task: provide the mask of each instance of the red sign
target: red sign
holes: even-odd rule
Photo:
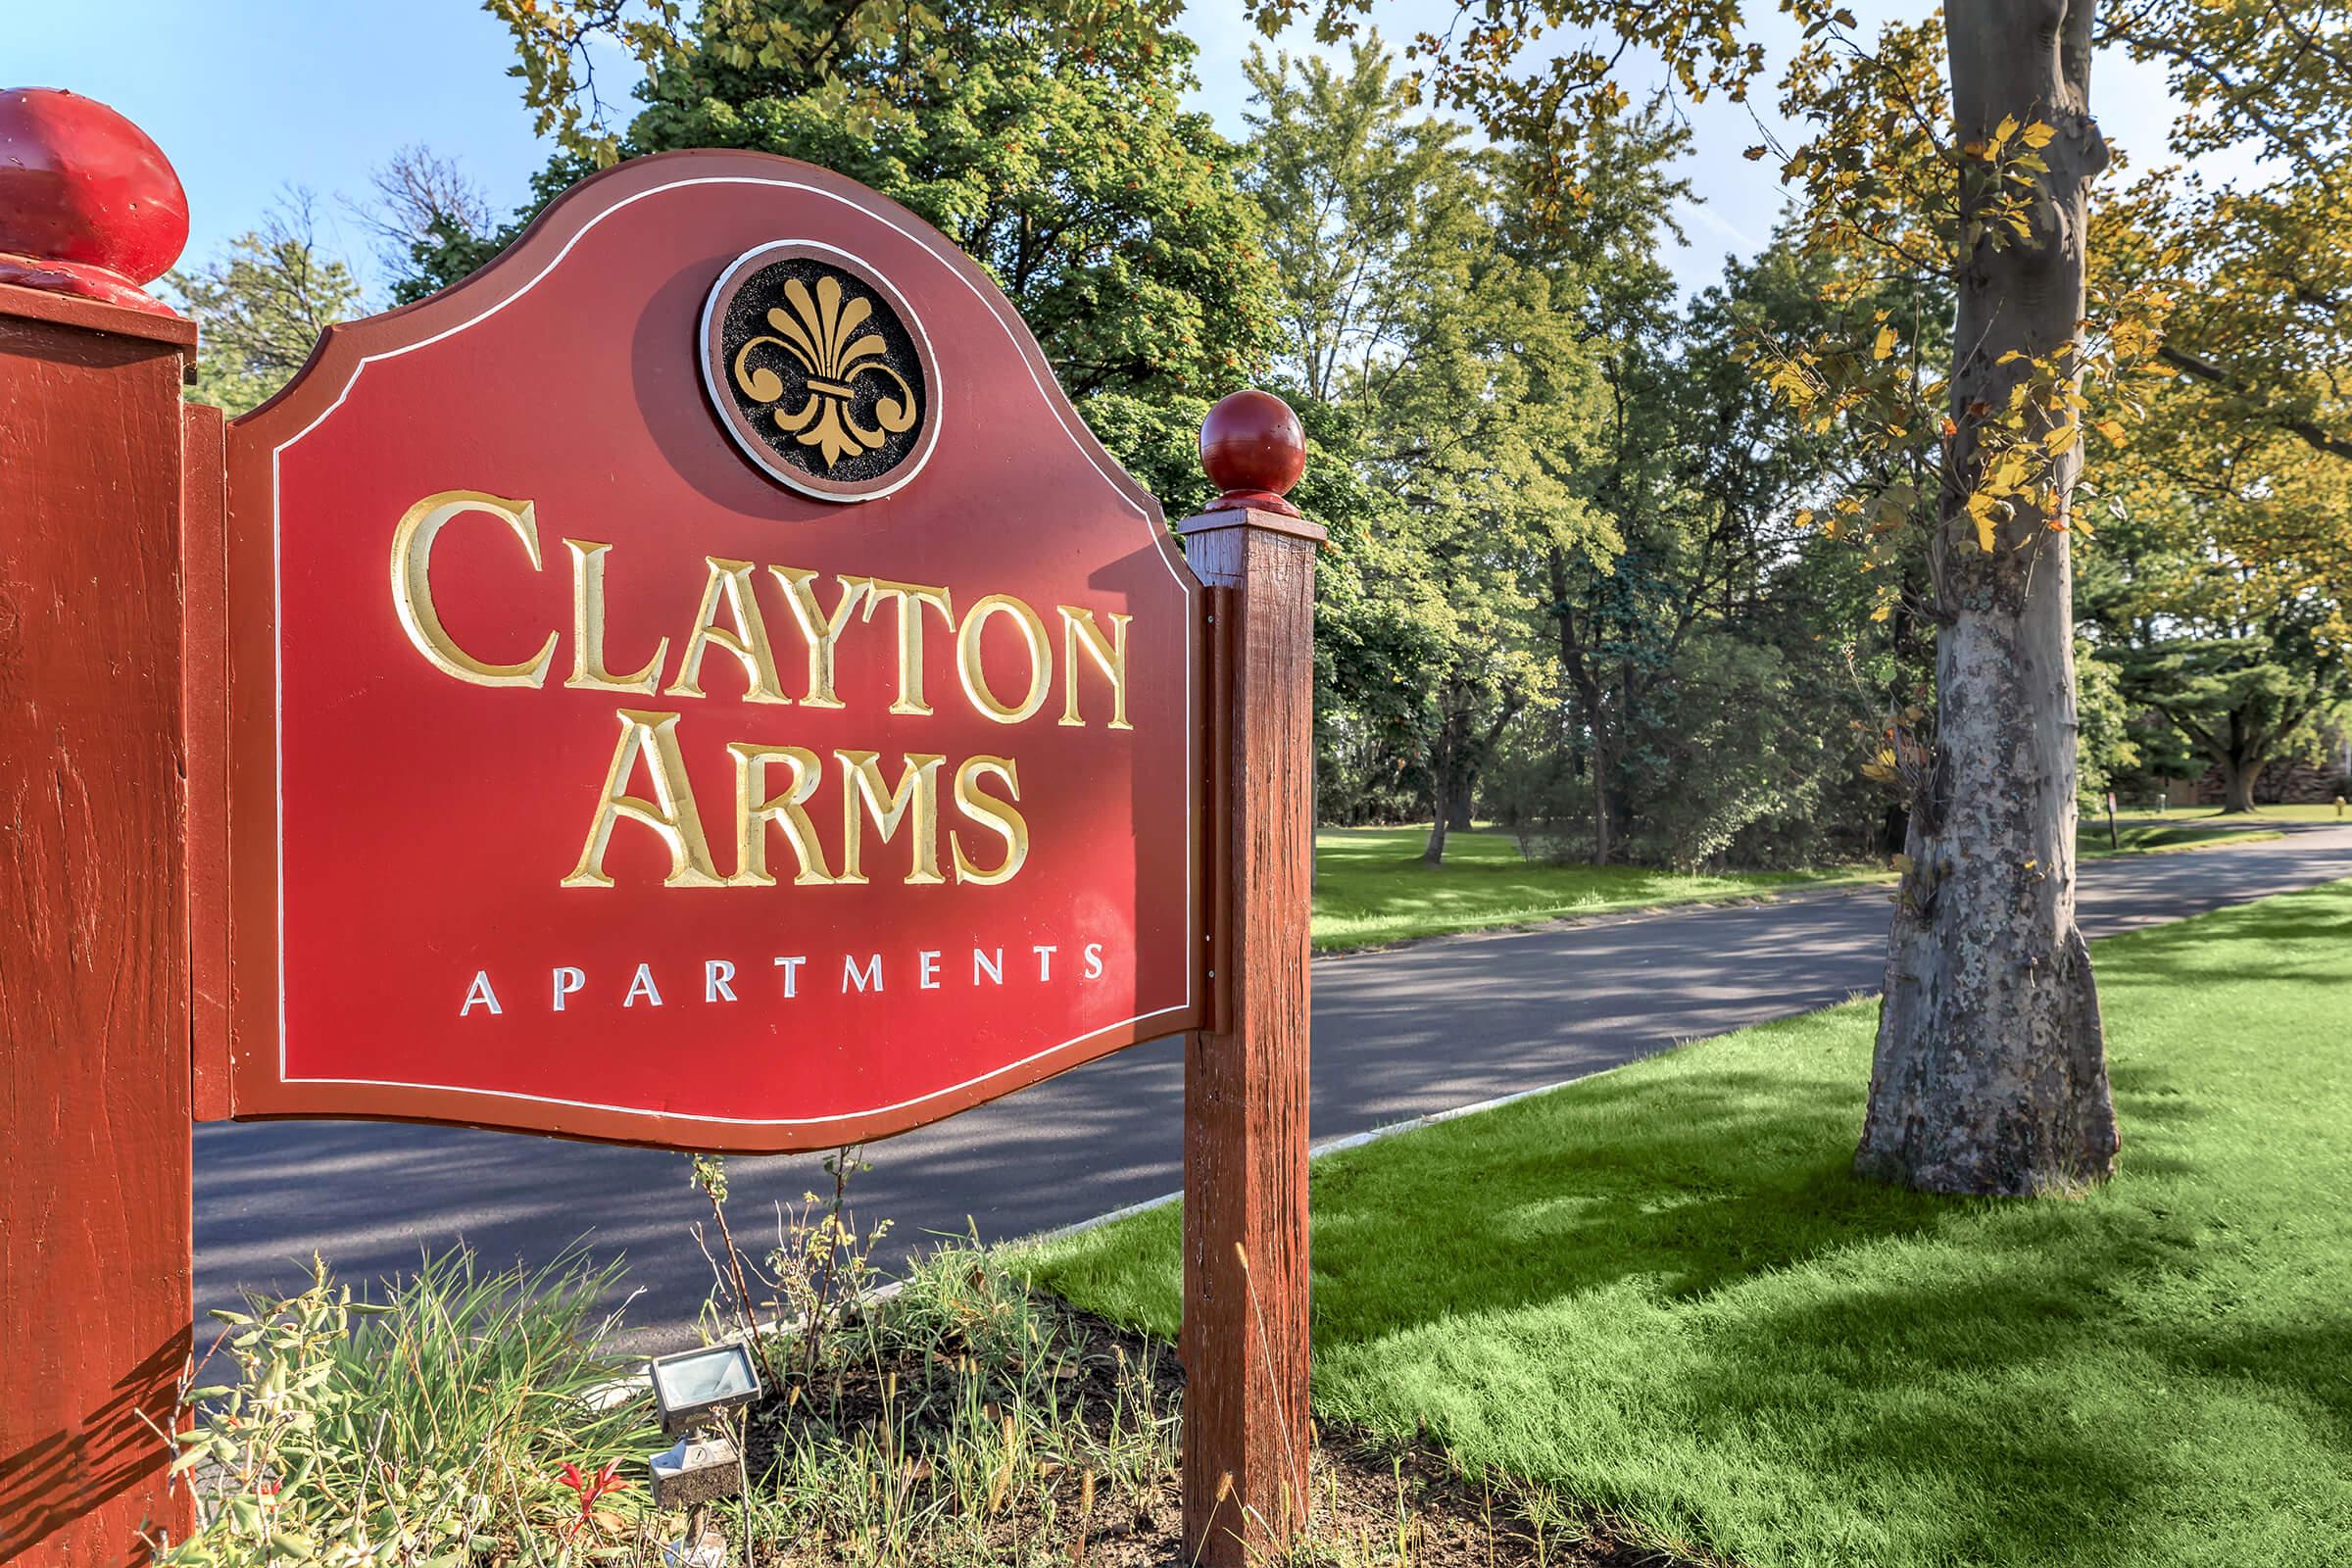
[[[909,1128],[1140,1040],[1203,1024],[1201,591],[1146,495],[1085,429],[1014,311],[975,266],[912,215],[837,175],[759,154],[694,152],[627,163],[573,189],[484,272],[415,307],[331,329],[301,377],[228,432],[228,889],[225,951],[197,968],[235,978],[227,1002],[228,1106],[235,1114],[401,1116],[702,1148],[779,1150],[836,1145]]]

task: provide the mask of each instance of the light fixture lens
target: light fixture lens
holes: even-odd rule
[[[721,1346],[654,1360],[650,1368],[659,1402],[665,1412],[680,1413],[749,1399],[759,1392],[759,1384],[748,1349],[740,1346]]]

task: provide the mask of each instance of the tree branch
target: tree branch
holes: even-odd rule
[[[2222,367],[2168,342],[2160,346],[2158,352],[2162,360],[2192,378],[2212,384],[2241,396],[2247,395],[2244,388]],[[2321,454],[2352,463],[2352,440],[2332,434],[2315,420],[2281,414],[2273,416],[2273,420],[2281,430],[2294,435]]]

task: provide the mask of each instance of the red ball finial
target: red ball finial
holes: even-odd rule
[[[1298,516],[1298,509],[1284,498],[1304,471],[1305,439],[1297,414],[1278,396],[1251,388],[1228,396],[1212,407],[1202,425],[1200,447],[1203,469],[1223,493],[1207,510],[1258,510]]]
[[[186,244],[189,228],[185,190],[162,150],[126,118],[93,99],[54,88],[0,90],[0,282],[75,294],[164,315],[175,314],[139,287],[168,271]]]

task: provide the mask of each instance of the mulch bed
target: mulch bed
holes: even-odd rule
[[[1310,1538],[1280,1563],[1451,1568],[1697,1568],[1696,1560],[1634,1543],[1605,1519],[1568,1509],[1542,1528],[1518,1505],[1516,1490],[1462,1476],[1437,1450],[1324,1426],[1312,1434],[1313,1519]],[[1160,1568],[1193,1562],[1181,1538],[1180,1478],[1169,1472],[1145,1493],[1102,1500],[1077,1530],[1077,1479],[1065,1476],[1016,1490],[987,1526],[988,1561],[1071,1563],[1077,1568]],[[1049,1306],[1061,1325],[1049,1373],[1094,1430],[1102,1434],[1125,1367],[1152,1366],[1155,1414],[1168,1417],[1181,1411],[1184,1380],[1171,1348],[1055,1301]],[[837,1431],[883,1418],[886,1381],[896,1374],[891,1396],[901,1401],[955,1358],[934,1353],[825,1379],[825,1406]],[[760,1475],[772,1450],[778,1423],[793,1419],[785,1399],[771,1396],[757,1411],[751,1428],[751,1475]],[[754,1554],[767,1568],[818,1568],[858,1554],[806,1541],[781,1552]]]

